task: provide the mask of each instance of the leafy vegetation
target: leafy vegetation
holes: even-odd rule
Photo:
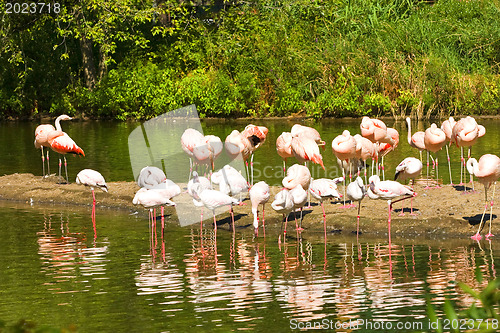
[[[78,2],[62,1],[60,13],[3,14],[0,23],[0,111],[3,117],[30,117],[39,113],[66,113],[98,118],[146,119],[185,105],[196,104],[200,115],[210,117],[273,116],[304,115],[316,118],[372,115],[380,115],[428,117],[458,114],[498,114],[500,107],[500,1],[344,0],[183,1],[169,0],[83,0]],[[3,9],[6,1],[0,1]]]

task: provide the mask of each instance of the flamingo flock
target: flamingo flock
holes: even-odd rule
[[[383,159],[399,146],[399,132],[378,119],[362,117],[358,133],[352,134],[346,129],[332,140],[331,147],[343,176],[332,180],[327,178],[312,179],[309,162],[317,164],[326,170],[325,162],[319,150],[327,145],[316,129],[298,124],[293,125],[290,131],[281,133],[276,139],[276,152],[283,160],[283,172],[282,187],[274,196],[271,205],[274,211],[283,215],[284,229],[277,240],[286,239],[288,215],[294,211],[296,233],[302,232],[303,211],[310,195],[322,206],[325,240],[327,235],[327,223],[324,202],[344,201],[337,207],[347,209],[358,206],[356,234],[359,238],[360,211],[362,200],[367,196],[371,199],[380,199],[388,201],[388,239],[391,244],[391,214],[394,203],[411,198],[410,215],[414,215],[413,204],[415,182],[422,172],[422,151],[427,153],[426,190],[430,189],[429,182],[430,159],[435,170],[434,188],[441,188],[438,170],[439,164],[439,151],[446,146],[450,184],[453,185],[449,153],[449,147],[454,144],[461,149],[460,170],[460,186],[465,185],[466,172],[483,184],[485,192],[485,205],[478,231],[470,238],[479,241],[486,210],[490,205],[490,221],[487,239],[492,238],[491,227],[493,201],[488,202],[488,190],[493,184],[493,199],[495,191],[495,182],[500,176],[500,157],[490,154],[483,155],[478,161],[471,156],[471,148],[485,133],[485,129],[469,116],[456,121],[451,117],[438,126],[434,123],[424,131],[411,132],[411,118],[406,118],[408,144],[419,151],[420,158],[412,157],[405,158],[396,168],[394,180],[386,180]],[[215,231],[217,227],[216,209],[226,206],[230,208],[232,230],[234,231],[234,218],[233,207],[244,205],[243,197],[248,193],[252,207],[254,235],[258,236],[260,227],[259,210],[262,206],[262,228],[265,236],[264,206],[271,200],[273,188],[262,179],[254,184],[253,160],[257,149],[265,143],[269,131],[266,127],[249,124],[242,131],[234,130],[223,141],[215,135],[205,135],[189,127],[183,134],[179,143],[191,162],[186,192],[191,196],[194,207],[202,208],[199,227],[203,227],[203,207],[212,211]],[[132,201],[148,210],[152,225],[156,223],[155,208],[162,207],[162,233],[163,229],[164,205],[176,206],[173,198],[182,194],[180,187],[166,177],[163,171],[155,167],[144,167],[137,180],[139,188]],[[48,150],[44,154],[44,147],[63,155],[70,153],[85,156],[83,151],[61,128],[60,121],[72,119],[65,114],[57,118],[54,126],[46,124],[38,126],[35,132],[35,147],[41,150],[43,176],[46,177],[45,162],[50,175]],[[93,195],[93,219],[95,219],[95,186],[107,192],[107,186],[101,174],[95,170],[85,169],[78,174],[76,182],[90,187]],[[242,159],[245,163],[245,170],[238,170],[228,164],[216,170],[215,161],[224,150],[231,159]],[[287,168],[286,161],[292,157],[298,162]],[[412,180],[411,186],[402,184],[396,181]],[[341,182],[343,186],[343,196],[337,187]],[[203,177],[198,172],[198,166],[202,167]],[[59,161],[59,176],[63,164]],[[464,146],[469,149],[464,157]],[[64,156],[67,182],[67,164]],[[300,211],[300,220],[296,218]],[[371,171],[367,163],[371,163]],[[400,215],[404,215],[403,208]]]

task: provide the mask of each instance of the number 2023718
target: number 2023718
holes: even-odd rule
[[[40,2],[20,3],[16,3],[7,2],[5,5],[5,13],[10,14],[36,14],[49,13],[47,14],[55,13],[59,13],[61,9],[60,3],[48,3]]]

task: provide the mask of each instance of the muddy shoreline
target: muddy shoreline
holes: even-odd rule
[[[476,181],[475,186],[476,193],[463,194],[462,187],[446,185],[439,189],[424,189],[425,181],[421,180],[414,186],[417,193],[413,205],[417,216],[409,216],[409,200],[403,200],[405,216],[400,216],[402,203],[395,204],[392,216],[392,239],[422,237],[438,239],[455,238],[467,238],[476,232],[484,206],[484,187]],[[26,173],[0,176],[0,200],[20,202],[30,205],[61,205],[71,207],[91,207],[92,197],[89,189],[77,184],[58,184],[56,177],[45,178]],[[143,208],[132,204],[133,197],[138,188],[135,182],[109,182],[109,194],[96,190],[97,208],[105,208],[128,214],[138,211],[147,221],[147,214]],[[387,202],[383,200],[372,200],[365,198],[362,202],[360,217],[360,231],[367,236],[387,236]],[[325,203],[325,207],[328,233],[346,235],[350,235],[356,232],[356,222],[357,208],[341,209],[342,203]],[[323,233],[323,217],[320,205],[312,198],[312,208],[304,210],[303,228],[305,233]],[[250,201],[246,199],[246,205],[235,207],[235,223],[238,230],[252,232],[252,218]],[[280,232],[282,216],[273,211],[268,203],[265,212],[266,231]],[[190,196],[186,193],[182,193],[173,200],[189,209],[200,211],[192,205]],[[220,228],[228,228],[230,219],[227,211],[217,216]],[[497,218],[498,208],[493,206],[493,234],[500,234]],[[171,223],[177,223],[178,219],[176,209],[168,207],[165,212],[170,216]],[[206,213],[204,225],[212,228],[212,213]],[[292,212],[288,226],[288,234],[295,230]],[[271,199],[279,191],[279,187],[273,187]],[[482,234],[487,233],[487,224]],[[182,190],[186,184],[179,184]],[[488,210],[485,218],[490,218]],[[338,192],[342,192],[341,185]]]

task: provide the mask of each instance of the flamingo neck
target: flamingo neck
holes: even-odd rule
[[[407,139],[408,137],[408,142],[411,146],[411,121],[408,117],[406,120],[407,122],[408,128]]]

